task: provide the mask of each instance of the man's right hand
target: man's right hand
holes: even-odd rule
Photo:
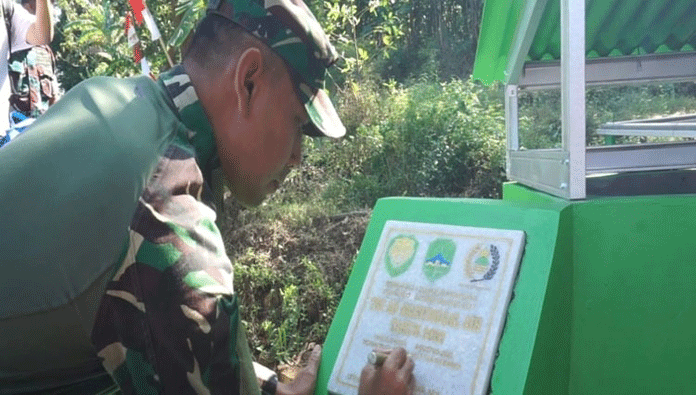
[[[283,383],[278,383],[276,389],[276,395],[312,395],[315,391],[316,379],[321,357],[321,346],[315,345],[312,350],[310,357],[305,368],[300,371],[292,382],[287,384]]]
[[[391,351],[383,364],[379,366],[371,364],[367,364],[363,369],[361,374],[359,390],[359,395],[409,395],[413,394],[415,384],[415,380],[413,376],[414,363],[403,348],[398,348]]]

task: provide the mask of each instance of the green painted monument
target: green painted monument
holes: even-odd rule
[[[326,340],[318,379],[317,394],[337,393],[345,395],[357,393],[356,378],[371,346],[405,346],[416,363],[417,395],[516,394],[696,394],[696,154],[696,125],[673,118],[615,123],[602,129],[608,135],[624,134],[677,135],[691,139],[666,143],[585,147],[585,86],[590,85],[696,80],[696,11],[692,0],[639,1],[531,0],[524,1],[486,0],[473,78],[489,83],[500,80],[505,86],[506,122],[508,135],[507,174],[511,181],[503,186],[503,200],[404,198],[385,198],[377,203],[340,304]],[[561,89],[563,138],[561,148],[525,151],[519,142],[517,93],[523,89]]]

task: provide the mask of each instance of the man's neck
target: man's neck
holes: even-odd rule
[[[187,127],[188,131],[179,137],[192,145],[196,152],[197,161],[205,176],[209,175],[212,169],[219,166],[214,133],[209,119],[203,108],[203,105],[189,76],[180,64],[160,76],[160,82],[167,92],[183,124]]]

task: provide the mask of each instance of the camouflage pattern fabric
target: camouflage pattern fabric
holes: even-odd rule
[[[338,54],[309,8],[300,0],[209,0],[208,5],[208,13],[218,15],[240,26],[263,42],[284,59],[291,70],[298,95],[309,115],[311,122],[305,130],[306,135],[315,136],[342,137],[345,133],[345,128],[338,115],[325,90],[325,80],[328,68],[339,59]]]
[[[12,93],[10,97],[10,104],[12,109],[21,113],[28,117],[36,118],[42,114],[58,99],[59,93],[55,71],[55,57],[49,46],[41,45],[12,53],[9,62],[9,75]]]
[[[125,259],[109,284],[100,305],[92,332],[92,339],[105,368],[114,377],[124,394],[259,394],[260,390],[254,372],[245,334],[239,318],[239,308],[232,282],[233,271],[215,221],[216,215],[211,202],[212,197],[196,160],[196,151],[191,143],[197,133],[189,129],[187,136],[179,135],[169,147],[157,165],[140,199],[131,223],[129,246]],[[180,113],[185,113],[189,107],[199,105],[194,90],[180,66],[161,79]]]

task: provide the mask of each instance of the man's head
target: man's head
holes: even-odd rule
[[[185,56],[184,65],[192,80],[215,133],[220,159],[232,191],[244,204],[258,205],[267,194],[277,189],[291,168],[300,164],[302,134],[340,137],[346,132],[323,88],[326,70],[336,59],[335,52],[313,16],[302,2],[287,0],[232,0],[212,1],[208,14],[200,24]]]

